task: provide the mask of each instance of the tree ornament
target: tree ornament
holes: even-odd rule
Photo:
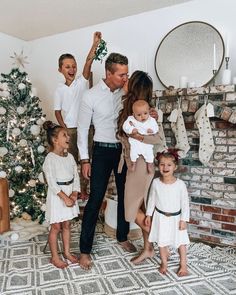
[[[35,187],[36,185],[36,181],[33,179],[31,179],[28,183],[30,187]]]
[[[6,174],[7,175],[5,171],[0,171],[0,178],[6,178]]]
[[[17,166],[16,165],[15,170],[17,173],[21,173],[23,169],[22,166]]]
[[[37,125],[32,125],[30,128],[31,133],[35,136],[39,135],[40,131],[40,127]]]
[[[95,53],[94,60],[102,61],[103,57],[106,56],[106,55],[108,51],[107,50],[106,43],[102,38],[99,44]]]
[[[27,86],[23,83],[21,83],[18,85],[18,89],[21,90],[25,89],[26,87]]]
[[[12,130],[12,134],[15,136],[21,135],[20,134],[21,132],[19,128],[15,128]]]
[[[45,151],[45,147],[41,145],[39,146],[38,146],[37,150],[40,154],[44,152]]]
[[[6,113],[6,109],[4,107],[0,107],[0,115],[4,115]]]
[[[5,147],[0,147],[0,157],[1,157],[5,156],[8,152],[8,149]]]
[[[27,140],[23,139],[22,138],[19,142],[19,145],[22,147],[24,147],[28,145]]]
[[[25,112],[25,108],[20,106],[18,107],[17,108],[17,113],[21,115],[22,114]]]
[[[42,126],[44,122],[41,118],[36,121],[37,125]]]
[[[15,195],[15,191],[12,189],[10,189],[9,192],[9,197],[11,198]]]

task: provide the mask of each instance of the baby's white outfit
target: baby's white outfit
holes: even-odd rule
[[[57,194],[62,191],[68,196],[74,191],[80,192],[80,185],[79,176],[77,170],[77,166],[73,156],[69,153],[64,157],[56,154],[50,151],[46,157],[43,166],[43,170],[45,174],[48,185],[47,197],[46,202],[46,211],[45,218],[50,224],[57,223],[65,221],[70,220],[78,216],[79,212],[77,201],[73,207],[67,207],[64,202]],[[72,180],[74,181],[68,185],[63,184],[63,185],[56,183],[59,182],[69,182]]]
[[[137,129],[140,134],[145,135],[156,134],[158,131],[158,126],[156,120],[150,116],[149,116],[147,120],[143,122],[138,121],[133,117],[135,116],[129,116],[123,125],[123,129],[127,135],[132,133],[133,129]],[[130,145],[130,154],[131,160],[132,162],[136,162],[136,161],[141,154],[144,158],[147,163],[153,163],[154,158],[153,149],[153,145],[144,143],[130,137],[128,138]],[[153,133],[148,133],[147,131],[148,129],[152,129]]]
[[[179,224],[180,220],[185,221],[189,221],[189,202],[187,189],[185,184],[182,180],[178,179],[172,184],[166,184],[162,182],[159,178],[153,180],[148,198],[146,214],[148,217],[153,215],[149,239],[150,242],[157,242],[159,247],[171,246],[178,249],[180,245],[184,245],[189,244],[189,239],[188,235],[187,230],[179,230]],[[181,213],[179,215],[171,216],[167,216],[157,211],[156,208],[164,212],[171,213],[177,212],[181,209]]]

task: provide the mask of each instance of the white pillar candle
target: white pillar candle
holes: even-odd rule
[[[222,81],[222,85],[227,85],[231,84],[231,70],[227,69],[226,68],[223,72]]]
[[[182,88],[187,88],[188,78],[185,76],[181,76],[179,80],[179,87]]]
[[[226,34],[225,41],[225,57],[229,57],[229,39],[227,35]]]

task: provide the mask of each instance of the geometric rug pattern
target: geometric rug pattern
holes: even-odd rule
[[[189,275],[181,278],[176,275],[179,259],[178,254],[172,250],[167,275],[163,275],[158,272],[157,268],[160,262],[159,253],[157,248],[155,257],[135,266],[129,261],[134,255],[123,251],[114,239],[110,238],[103,233],[102,225],[97,227],[94,243],[92,257],[94,264],[92,269],[88,271],[84,271],[77,265],[71,265],[67,268],[62,270],[56,268],[49,263],[50,253],[43,254],[43,250],[47,241],[47,235],[40,235],[26,242],[6,242],[1,245],[0,250],[0,295],[72,295],[76,294],[81,295],[130,294],[141,295],[156,294],[169,295],[192,294],[190,295],[236,294],[236,249],[230,248],[211,247],[201,243],[191,243],[188,249],[188,265]],[[72,252],[79,254],[78,243],[79,245],[79,225],[77,223],[73,225],[71,246]],[[137,248],[141,251],[143,245],[142,240],[133,241]],[[59,240],[59,245],[61,248],[61,243]]]

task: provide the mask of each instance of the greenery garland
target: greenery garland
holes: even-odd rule
[[[106,56],[107,52],[108,52],[107,49],[106,44],[107,44],[102,38],[97,48],[95,55],[94,60],[97,60],[102,62],[103,57]]]

